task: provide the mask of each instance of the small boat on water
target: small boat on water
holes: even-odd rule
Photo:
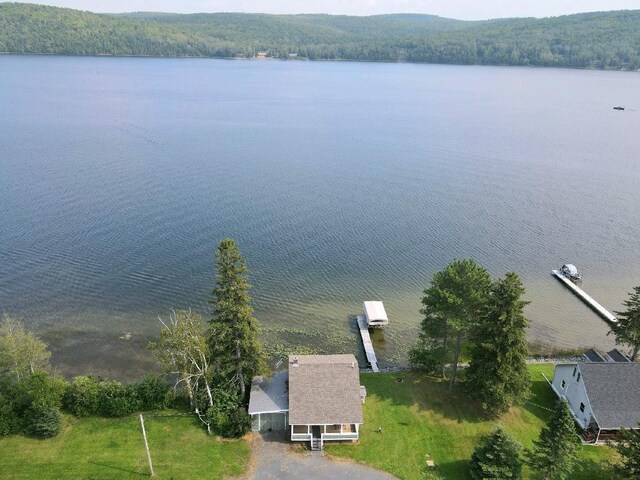
[[[572,264],[565,264],[560,268],[560,273],[567,278],[575,282],[576,281],[581,281],[581,276],[578,272],[576,267]]]
[[[623,106],[614,106],[613,109],[615,110],[624,111],[625,109],[625,107]]]

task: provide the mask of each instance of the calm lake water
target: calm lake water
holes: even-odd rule
[[[382,365],[402,361],[418,330],[421,293],[434,273],[454,258],[474,257],[496,276],[513,269],[523,277],[529,298],[530,338],[559,346],[613,346],[606,324],[549,275],[551,268],[574,262],[583,274],[584,288],[607,308],[618,309],[633,286],[640,284],[640,75],[633,73],[514,68],[349,63],[264,62],[182,59],[83,58],[0,56],[0,309],[22,318],[51,344],[56,362],[66,373],[97,372],[120,378],[136,376],[151,364],[144,346],[159,331],[158,315],[166,316],[172,307],[203,310],[214,280],[213,254],[218,241],[228,235],[237,240],[251,268],[256,314],[265,330],[264,341],[282,351],[299,346],[319,352],[358,352],[362,349],[352,320],[366,299],[384,300],[391,325],[375,339]],[[619,104],[628,106],[624,113],[611,109]]]

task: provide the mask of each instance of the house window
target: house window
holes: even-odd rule
[[[308,434],[308,426],[306,425],[293,425],[292,428],[292,433],[295,434]]]
[[[566,381],[564,380],[562,380],[561,387],[562,388],[564,389],[566,386]]]
[[[579,372],[577,376],[576,381],[579,382],[580,380],[581,375],[580,372]]]
[[[577,367],[574,367],[573,371],[572,376],[575,377],[577,371]]]
[[[581,401],[580,406],[579,408],[582,413],[584,413],[585,409],[585,407],[584,402],[583,404]]]

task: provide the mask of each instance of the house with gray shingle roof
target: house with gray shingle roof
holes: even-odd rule
[[[620,428],[640,430],[640,363],[622,362],[579,362],[575,363],[556,365],[552,385],[554,392],[561,398],[566,399],[573,416],[582,429],[585,440],[596,442],[607,437],[615,435]]]
[[[266,381],[261,377],[256,377],[253,382],[250,396],[249,413],[252,418],[252,427],[253,431],[279,430],[288,429],[292,441],[311,442],[312,449],[321,449],[325,441],[356,441],[359,437],[359,429],[363,422],[362,406],[363,398],[359,378],[359,366],[353,354],[344,355],[293,355],[289,357],[288,371],[276,373],[270,380]]]

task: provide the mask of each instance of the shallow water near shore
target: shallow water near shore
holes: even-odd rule
[[[116,378],[133,378],[154,365],[143,346],[159,331],[158,315],[167,316],[170,308],[192,308],[204,312],[214,276],[213,254],[218,240],[230,236],[236,239],[251,268],[255,311],[264,329],[264,338],[274,355],[297,347],[320,353],[355,352],[362,358],[354,321],[363,300],[382,299],[390,317],[390,326],[373,337],[382,365],[403,362],[418,330],[421,293],[434,273],[454,258],[474,257],[495,276],[513,269],[523,277],[529,301],[530,339],[560,347],[614,346],[605,323],[549,274],[566,261],[576,264],[584,276],[583,288],[607,308],[617,310],[633,286],[640,284],[640,141],[640,75],[633,73],[542,69],[350,63],[266,62],[183,59],[0,56],[0,309],[22,318],[52,345],[55,363],[67,373],[99,372]],[[611,109],[625,103],[624,113]]]

